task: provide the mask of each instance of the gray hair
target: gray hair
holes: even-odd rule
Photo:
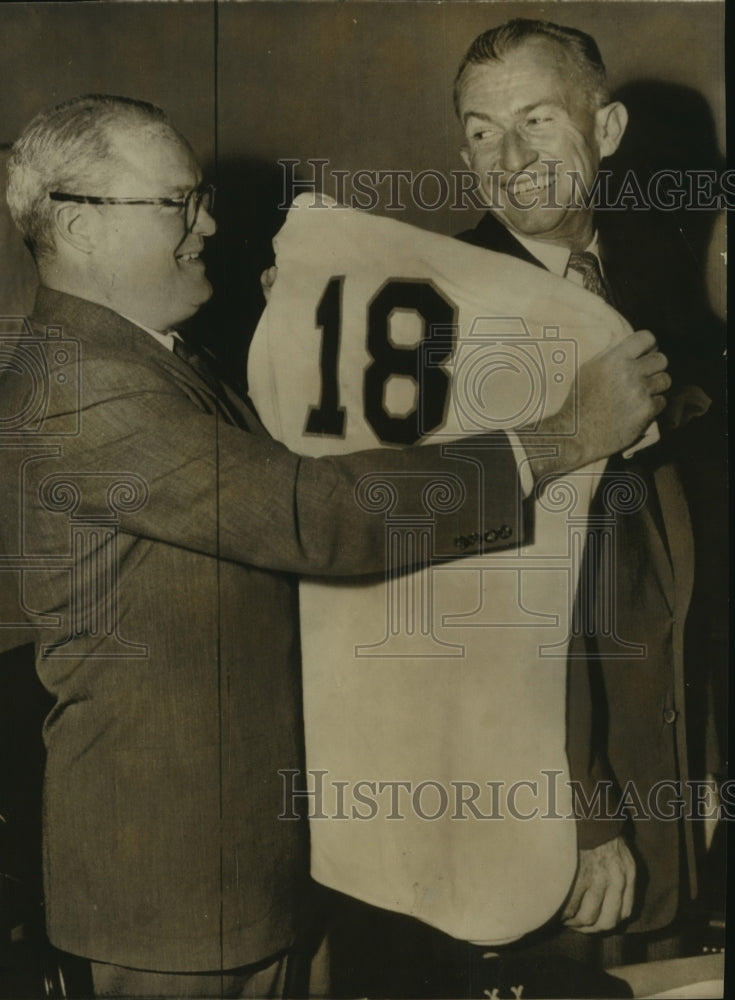
[[[161,109],[149,103],[119,96],[92,94],[74,98],[36,115],[13,145],[8,162],[7,202],[12,217],[30,251],[36,259],[55,253],[53,214],[54,204],[48,198],[50,191],[92,195],[105,195],[111,169],[122,162],[115,140],[122,130],[142,127],[154,134],[169,133],[180,138]]]
[[[514,50],[528,39],[543,38],[555,41],[563,47],[578,71],[581,83],[591,104],[596,107],[604,106],[609,101],[605,67],[597,44],[591,36],[579,30],[550,22],[524,18],[515,18],[484,32],[475,39],[462,60],[454,81],[454,106],[458,117],[462,77],[469,66],[483,64],[501,59],[506,52]]]

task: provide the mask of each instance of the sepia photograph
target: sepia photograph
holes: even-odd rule
[[[725,2],[712,0],[76,0],[0,4],[0,1000],[279,998],[286,1000],[523,1000],[726,997],[726,861],[735,794],[728,763],[729,508],[726,384],[726,212],[735,206],[735,172],[726,163]]]

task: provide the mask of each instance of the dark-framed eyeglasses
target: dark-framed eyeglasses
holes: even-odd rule
[[[150,205],[179,208],[183,213],[188,233],[193,231],[201,207],[210,215],[214,207],[215,189],[214,185],[201,185],[178,198],[159,197],[143,198],[134,198],[91,196],[55,191],[49,193],[49,199],[56,201],[64,201],[100,205],[127,205],[131,206]]]

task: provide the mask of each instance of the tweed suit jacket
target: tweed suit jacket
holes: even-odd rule
[[[568,749],[572,774],[590,789],[596,781],[613,781],[617,784],[609,808],[615,813],[626,790],[641,797],[642,810],[635,799],[632,811],[633,847],[637,857],[637,898],[629,930],[653,930],[673,921],[680,899],[680,823],[654,815],[671,813],[677,793],[671,782],[687,782],[688,766],[685,711],[684,628],[693,586],[694,561],[693,540],[687,503],[672,455],[671,440],[664,435],[661,443],[637,453],[631,461],[612,459],[609,473],[641,483],[645,502],[629,514],[616,511],[612,599],[615,626],[610,632],[598,626],[587,640],[575,639],[571,646]],[[543,266],[502,224],[488,212],[475,229],[460,234],[459,239]],[[626,261],[603,256],[603,264],[614,304],[637,329],[640,319],[626,294]],[[592,819],[580,824],[580,844],[588,847],[617,833],[614,822]],[[696,888],[691,824],[684,823],[684,842],[692,893]],[[655,790],[660,781],[670,785],[656,802]],[[620,639],[641,649],[633,655],[621,645]],[[608,586],[597,574],[597,589]],[[626,817],[617,814],[618,825]]]
[[[404,513],[423,512],[420,500],[429,476],[439,473],[462,479],[466,498],[460,508],[435,517],[435,555],[451,557],[518,542],[522,532],[516,464],[504,434],[485,435],[471,457],[445,457],[440,446],[317,459],[301,458],[272,440],[246,402],[224,387],[216,393],[194,369],[141,329],[99,305],[42,287],[30,324],[46,347],[21,348],[0,375],[0,398],[6,419],[2,442],[2,557],[21,568],[15,593],[36,638],[38,676],[56,701],[43,727],[48,754],[44,795],[44,878],[48,933],[56,947],[92,959],[148,969],[204,972],[256,962],[291,944],[297,931],[299,891],[307,869],[305,824],[278,816],[292,811],[279,770],[303,768],[296,574],[352,575],[385,571],[385,537],[382,517],[365,511],[354,501],[354,484],[366,473],[402,473]],[[17,414],[38,415],[28,401],[45,362],[48,391],[33,433],[24,433]],[[507,542],[487,542],[502,525]]]

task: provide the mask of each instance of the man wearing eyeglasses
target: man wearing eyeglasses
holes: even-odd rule
[[[286,991],[286,958],[298,934],[307,858],[304,826],[278,817],[284,812],[282,770],[302,768],[295,574],[347,575],[384,572],[384,522],[355,505],[354,487],[366,473],[406,473],[405,511],[417,510],[429,475],[461,478],[467,500],[435,522],[435,556],[451,558],[522,541],[518,475],[512,449],[505,434],[480,435],[472,462],[448,458],[438,446],[319,459],[300,458],[269,438],[248,402],[235,395],[181,340],[175,326],[195,313],[212,292],[199,254],[214,230],[212,189],[206,188],[191,149],[158,108],[123,97],[81,97],[38,115],[15,144],[9,164],[8,204],[38,266],[41,285],[33,315],[0,365],[3,527],[2,550],[19,572],[17,598],[36,639],[38,674],[56,702],[45,723],[44,888],[49,939],[60,950],[92,960],[94,995],[175,997],[276,996]],[[538,461],[535,472],[563,472],[630,444],[663,406],[666,361],[633,338],[588,367],[587,385],[597,408],[620,410],[619,418],[596,422],[596,433]],[[631,389],[621,406],[618,386],[622,373]]]

